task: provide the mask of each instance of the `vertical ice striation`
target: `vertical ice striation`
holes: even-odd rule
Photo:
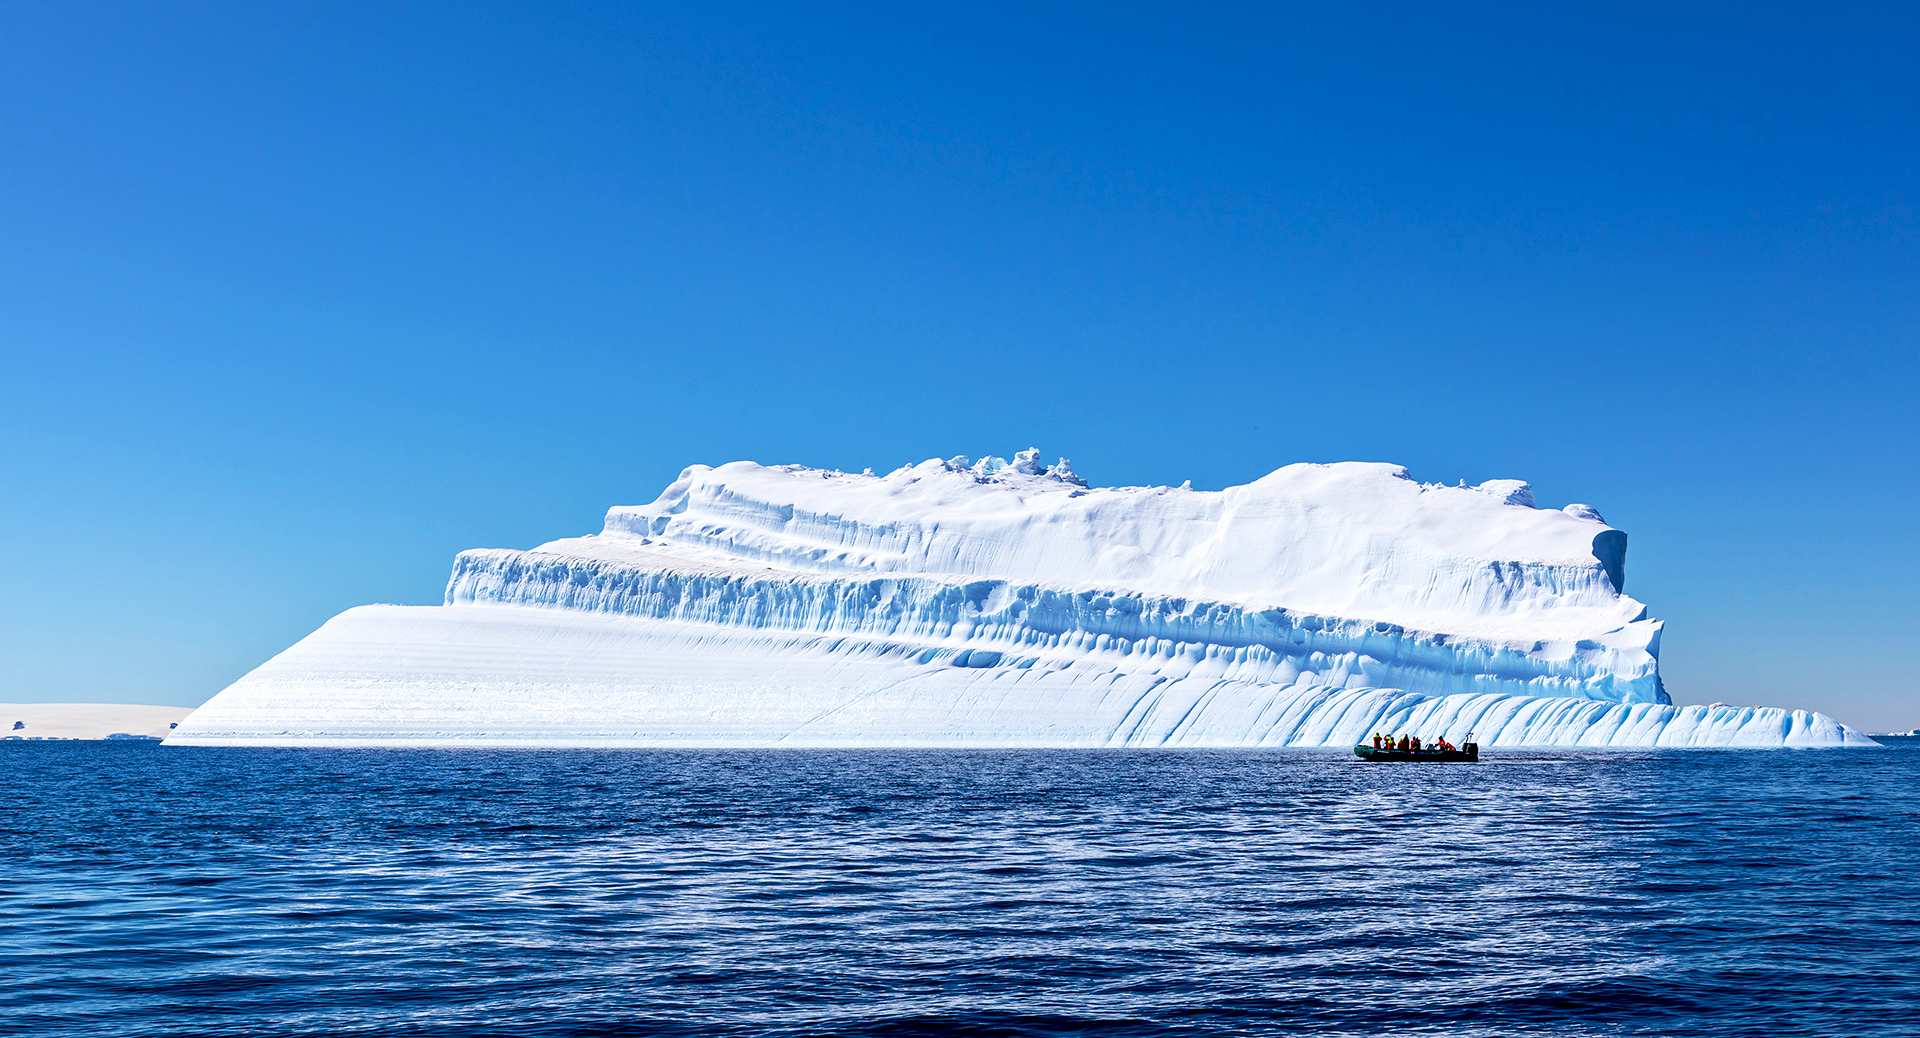
[[[1472,727],[1488,745],[1828,745],[1860,739],[1828,718],[1797,711],[1672,707],[1657,674],[1660,622],[1624,593],[1626,537],[1585,504],[1539,510],[1526,482],[1500,479],[1469,488],[1418,483],[1388,464],[1290,465],[1248,485],[1208,493],[1183,487],[1089,488],[1064,458],[1049,466],[1029,449],[1005,458],[931,460],[881,475],[742,463],[689,467],[651,505],[611,508],[601,534],[551,542],[529,551],[475,550],[459,555],[441,608],[365,607],[344,614],[221,693],[176,733],[176,742],[493,743],[565,745],[1335,745],[1379,726]]]

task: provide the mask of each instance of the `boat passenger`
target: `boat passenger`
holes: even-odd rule
[[[1372,735],[1372,743],[1373,749],[1377,750],[1380,749],[1382,736],[1377,732]]]
[[[1409,737],[1403,734],[1398,741],[1398,749],[1405,751],[1410,749],[1409,741]]]

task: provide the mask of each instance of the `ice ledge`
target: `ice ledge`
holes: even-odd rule
[[[728,629],[705,625],[517,606],[385,607],[351,609],[238,682],[185,720],[168,742],[179,745],[598,746],[667,747],[1349,747],[1382,729],[1462,741],[1469,731],[1487,748],[1554,747],[1628,748],[1869,746],[1872,741],[1818,713],[1754,707],[1615,704],[1567,698],[1495,694],[1430,695],[1395,689],[1272,684],[1228,653],[1198,660],[1142,658],[1110,650],[985,653],[963,642]]]
[[[1640,620],[1592,637],[1510,642],[1413,629],[1392,623],[1098,588],[1068,588],[990,579],[953,583],[925,577],[832,577],[714,565],[686,569],[536,552],[495,549],[466,551],[457,558],[446,594],[448,606],[483,604],[545,607],[741,629],[940,640],[956,638],[994,653],[1069,648],[1150,659],[1229,657],[1273,682],[1387,686],[1434,694],[1467,692],[1563,696],[1622,703],[1669,703],[1657,674],[1658,620]]]

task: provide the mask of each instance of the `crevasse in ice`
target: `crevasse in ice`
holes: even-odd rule
[[[367,606],[347,611],[228,688],[190,717],[169,741],[191,743],[789,746],[1340,746],[1385,729],[1504,746],[1836,745],[1868,741],[1823,715],[1764,707],[1672,707],[1657,672],[1660,623],[1624,592],[1626,537],[1585,504],[1536,509],[1531,486],[1515,479],[1454,487],[1417,483],[1400,466],[1364,463],[1290,465],[1248,485],[1208,493],[1183,487],[1089,488],[1064,459],[1048,466],[1033,449],[1005,458],[931,460],[880,476],[742,462],[689,468],[650,505],[610,509],[602,532],[522,550],[473,550],[458,556],[442,607]]]

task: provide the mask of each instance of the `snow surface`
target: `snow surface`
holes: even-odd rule
[[[935,459],[881,476],[742,462],[688,468],[652,505],[611,508],[601,534],[549,542],[530,551],[474,550],[458,556],[442,607],[367,606],[348,611],[216,696],[169,739],[185,743],[801,746],[1340,746],[1385,728],[1499,746],[1842,745],[1869,741],[1822,715],[1766,707],[1672,707],[1657,673],[1660,622],[1624,593],[1626,538],[1588,505],[1536,509],[1531,486],[1513,479],[1456,487],[1420,483],[1388,464],[1293,465],[1220,493],[1168,487],[1089,488],[1063,459],[1050,467],[1026,450],[1013,459]]]

